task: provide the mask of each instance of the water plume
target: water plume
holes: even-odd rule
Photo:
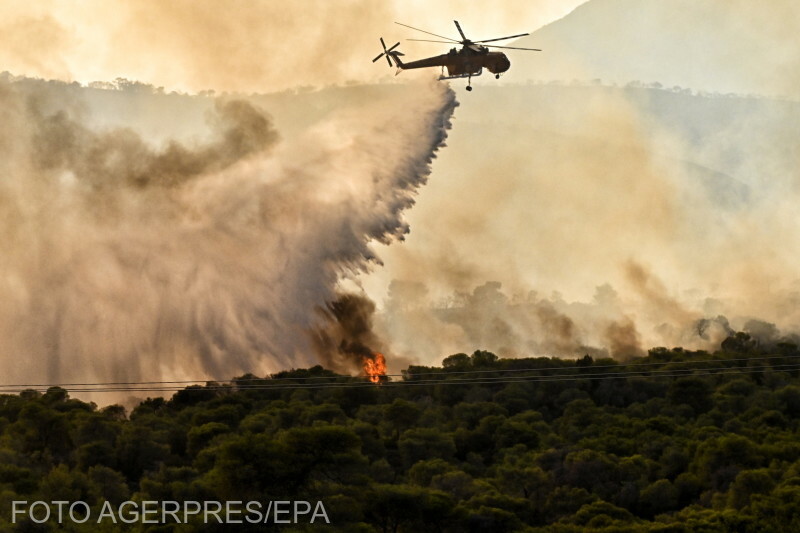
[[[380,262],[370,243],[400,240],[409,229],[403,215],[429,174],[432,157],[443,143],[456,102],[452,91],[439,84],[426,83],[394,87],[372,100],[329,112],[283,140],[268,111],[252,101],[230,98],[201,102],[209,110],[207,130],[193,140],[169,140],[155,144],[132,127],[96,127],[94,98],[105,97],[103,91],[81,90],[67,84],[6,80],[0,83],[0,171],[0,235],[4,243],[0,266],[0,367],[5,383],[119,381],[213,378],[222,379],[246,372],[260,374],[318,362],[310,334],[326,322],[317,311],[337,299],[341,281]]]

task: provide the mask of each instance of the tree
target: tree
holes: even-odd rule
[[[457,469],[454,465],[440,458],[419,461],[408,470],[408,478],[412,484],[425,487],[429,486],[434,476],[440,475],[448,472],[452,472]]]
[[[369,491],[366,498],[366,513],[372,522],[383,532],[398,532],[401,525],[406,526],[402,530],[435,530],[436,525],[446,521],[453,508],[453,499],[444,493],[420,487],[414,487],[407,485],[395,485],[375,484]]]
[[[720,344],[723,350],[730,352],[745,354],[753,352],[757,346],[756,340],[751,338],[749,334],[742,332],[736,332],[735,334],[728,337]]]
[[[156,469],[160,463],[164,462],[170,455],[168,445],[161,440],[158,434],[146,426],[129,425],[124,427],[120,435],[116,449],[117,457],[117,463],[121,471],[129,481],[135,483],[145,471]]]
[[[419,461],[435,458],[446,460],[452,459],[455,453],[456,447],[452,437],[433,428],[414,428],[404,432],[399,439],[398,444],[398,449],[404,465],[408,469]]]
[[[130,491],[122,474],[106,466],[98,465],[88,469],[87,475],[89,482],[89,493],[92,500],[97,501],[105,500],[117,505],[129,499],[130,495]]]
[[[400,432],[412,426],[418,419],[422,411],[417,405],[400,398],[395,398],[393,402],[387,406],[385,411],[387,420],[394,426],[396,434],[396,438],[399,438]]]
[[[217,422],[210,422],[202,425],[193,427],[188,431],[187,438],[187,451],[192,457],[209,444],[214,437],[230,432],[231,428],[225,424]]]
[[[471,357],[472,366],[477,368],[480,367],[487,367],[492,366],[499,360],[498,356],[493,353],[488,351],[476,350]]]
[[[688,377],[678,379],[671,384],[668,394],[668,398],[670,402],[676,405],[688,405],[692,407],[696,414],[705,413],[713,407],[711,396],[712,389],[708,382],[704,379],[699,377]]]
[[[442,367],[446,369],[463,369],[469,367],[471,363],[471,359],[467,354],[463,353],[458,353],[449,356],[445,358],[442,362]]]
[[[658,514],[673,510],[677,507],[680,494],[677,488],[669,481],[665,479],[659,479],[642,490],[639,497],[641,513],[641,516],[651,518]]]
[[[772,491],[776,484],[769,470],[763,469],[757,470],[746,470],[739,473],[732,484],[728,493],[727,505],[736,509],[741,509],[750,503],[751,497],[755,494],[768,494]]]
[[[598,500],[581,507],[570,520],[571,523],[589,528],[594,530],[611,525],[622,523],[636,522],[636,518],[627,510],[615,506],[605,501]]]

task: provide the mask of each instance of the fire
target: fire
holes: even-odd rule
[[[371,382],[378,384],[386,374],[386,367],[385,358],[381,353],[375,352],[371,358],[365,356],[363,359],[363,366],[365,373],[369,378]]]

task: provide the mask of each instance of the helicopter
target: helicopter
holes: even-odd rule
[[[373,63],[385,56],[390,67],[397,66],[397,75],[402,70],[440,66],[442,70],[440,80],[463,78],[468,78],[467,91],[472,91],[471,78],[480,76],[484,68],[494,74],[496,79],[510,68],[510,61],[504,53],[500,52],[490,51],[489,48],[497,48],[532,51],[542,51],[538,49],[483,44],[486,43],[500,41],[530,35],[525,33],[500,38],[472,41],[466,37],[458,21],[453,20],[462,39],[460,40],[450,38],[397,22],[396,24],[446,40],[412,39],[407,40],[412,41],[446,43],[454,43],[462,45],[460,49],[452,48],[449,53],[404,63],[399,57],[405,55],[397,49],[399,42],[387,49],[382,36],[380,41],[384,51],[373,59]],[[443,75],[446,67],[447,75]]]

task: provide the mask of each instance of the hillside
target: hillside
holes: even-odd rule
[[[715,0],[591,0],[564,17],[515,42],[517,46],[543,48],[543,52],[535,57],[512,57],[515,80],[600,80],[623,85],[636,80],[647,83],[659,82],[666,87],[680,86],[708,92],[773,95],[800,97],[800,50],[797,46],[797,36],[800,31],[800,8],[793,2],[770,2],[768,6],[757,6],[751,2]]]
[[[231,381],[181,389],[170,400],[148,399],[134,408],[128,417],[119,405],[102,408],[73,399],[61,388],[0,395],[0,486],[5,501],[85,501],[90,514],[84,525],[65,523],[67,531],[98,531],[97,519],[106,500],[114,508],[129,500],[127,516],[135,516],[141,502],[227,501],[232,502],[295,500],[322,502],[332,530],[417,532],[594,531],[796,531],[800,488],[800,447],[796,440],[800,402],[797,345],[785,343],[762,349],[745,334],[730,336],[715,354],[660,348],[626,364],[587,357],[572,361],[544,358],[506,360],[484,351],[448,356],[441,367],[411,367],[380,386],[317,368],[281,372],[262,380],[249,375]],[[141,525],[141,531],[218,531],[216,522],[204,524],[201,515],[189,516],[184,526],[168,515],[160,526]],[[323,518],[310,525],[310,512],[286,531],[320,531]],[[0,507],[2,529],[10,527],[10,504]],[[23,513],[17,531],[32,530],[31,518]],[[261,531],[264,525],[243,523],[238,531]],[[106,520],[103,531],[125,531]],[[257,521],[255,513],[232,517]],[[56,530],[49,522],[35,531]],[[74,522],[88,517],[79,511]]]

